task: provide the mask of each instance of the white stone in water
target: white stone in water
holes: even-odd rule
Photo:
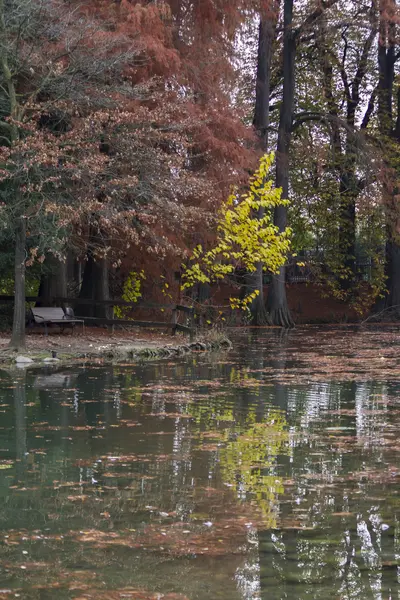
[[[23,356],[17,356],[15,360],[16,360],[16,363],[23,364],[29,364],[34,362],[31,358]]]
[[[48,358],[44,358],[44,362],[49,363],[53,363],[58,362],[61,360],[57,358],[47,357]]]

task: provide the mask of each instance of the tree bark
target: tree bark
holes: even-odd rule
[[[289,157],[294,103],[295,75],[296,36],[292,26],[293,18],[293,0],[284,0],[284,30],[283,53],[283,95],[278,133],[276,165],[276,186],[282,188],[282,198],[287,200],[289,189]],[[270,320],[272,324],[284,327],[293,327],[294,325],[287,302],[285,278],[286,274],[286,267],[282,266],[278,275],[273,276],[269,291],[267,304]],[[286,228],[287,220],[287,210],[285,206],[276,206],[274,213],[274,223],[281,232]]]
[[[109,276],[107,259],[103,258],[96,261],[93,256],[91,251],[89,251],[87,261],[85,265],[79,298],[92,300],[93,304],[78,304],[75,309],[75,313],[80,316],[87,317],[109,318],[110,314],[110,310],[109,306],[94,303],[97,301],[105,301],[110,299],[109,286]]]
[[[262,149],[268,150],[268,130],[270,122],[270,115],[269,117],[270,105],[271,70],[273,43],[275,37],[276,21],[274,15],[265,16],[261,13],[259,26],[256,88],[255,107],[253,120],[253,124],[261,143]]]
[[[386,258],[385,264],[386,286],[387,291],[382,302],[376,304],[375,311],[379,312],[385,309],[393,309],[391,312],[396,319],[400,319],[400,244],[394,239],[391,231],[388,231],[388,237],[385,250]]]
[[[82,277],[82,263],[79,261],[77,256],[71,251],[67,255],[67,289],[68,293],[74,297],[78,295],[81,287]]]
[[[251,319],[251,324],[257,326],[270,325],[271,323],[266,307],[264,295],[263,274],[264,274],[263,263],[259,262],[256,266],[256,270],[252,273],[248,274],[245,279],[247,280],[246,287],[246,294],[250,294],[258,290],[258,294],[251,303],[250,307]]]
[[[253,124],[259,138],[261,147],[264,152],[268,152],[268,130],[269,126],[271,68],[273,43],[276,27],[276,17],[272,12],[267,16],[261,14],[259,28],[256,94]],[[263,288],[263,264],[258,262],[255,273],[249,274],[247,287],[249,294],[258,290],[258,295],[253,301],[250,308],[253,325],[261,325],[270,324],[269,317],[265,304]],[[264,215],[264,209],[260,208],[258,215],[261,220]]]
[[[26,226],[25,217],[22,210],[16,224],[15,261],[15,291],[13,324],[12,335],[9,347],[19,350],[25,348],[25,321],[26,317],[25,304],[25,258]],[[0,0],[0,40],[4,43],[0,55],[0,71],[5,83],[3,89],[6,93],[9,104],[9,113],[13,120],[11,123],[7,123],[9,139],[9,143],[13,144],[19,140],[19,130],[16,122],[21,120],[23,114],[23,110],[19,103],[13,74],[9,64],[7,46],[4,42],[4,38],[6,29],[5,20],[5,12],[7,9],[5,5],[4,0]],[[16,199],[17,203],[21,198],[19,192],[16,192]],[[16,182],[16,189],[18,190],[18,182]]]
[[[355,172],[355,162],[347,154],[342,158],[345,164],[341,166],[340,183],[339,189],[340,197],[339,246],[340,257],[342,257],[344,270],[344,278],[340,280],[341,289],[348,290],[355,284],[356,266],[355,246],[356,244],[356,200],[359,193],[358,184]]]
[[[26,269],[25,262],[26,257],[25,253],[26,227],[25,217],[22,215],[18,220],[16,228],[15,253],[15,272],[14,295],[14,307],[12,335],[9,347],[17,350],[21,350],[25,348],[25,331],[26,319],[25,296],[25,273]]]
[[[46,265],[49,271],[42,275],[39,288],[39,297],[44,299],[44,305],[48,305],[47,301],[57,297],[67,297],[68,293],[67,290],[67,266],[66,262],[63,262],[50,255],[46,261]],[[42,305],[38,301],[37,306]]]
[[[386,163],[388,174],[383,184],[383,193],[386,210],[386,230],[387,234],[385,267],[386,283],[386,293],[384,299],[374,307],[374,312],[389,308],[397,309],[400,298],[400,240],[397,232],[400,218],[398,214],[397,199],[399,191],[397,183],[398,175],[397,157],[392,155],[389,142]],[[389,20],[381,9],[379,34],[378,57],[379,80],[378,87],[378,117],[379,131],[384,142],[390,139],[400,143],[400,97],[398,97],[397,120],[395,127],[393,121],[393,91],[395,72],[395,24]]]

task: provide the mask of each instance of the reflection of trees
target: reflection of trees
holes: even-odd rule
[[[290,393],[290,409],[292,459],[287,474],[291,482],[282,499],[278,530],[261,532],[259,545],[262,600],[289,598],[340,598],[344,600],[363,598],[376,600],[391,597],[398,592],[397,568],[400,552],[398,529],[398,504],[388,506],[388,499],[392,498],[394,478],[398,476],[398,470],[393,470],[393,457],[387,445],[391,443],[391,421],[396,421],[396,415],[391,413],[386,388],[380,384],[350,383],[318,386],[322,393],[319,397],[312,385],[308,390],[299,389],[299,403],[294,388]]]
[[[398,540],[393,539],[393,531],[389,534],[370,522],[369,515],[360,514],[336,520],[335,526],[326,524],[325,530],[314,530],[286,529],[264,535],[264,539],[260,543],[260,554],[265,557],[261,562],[261,583],[264,599],[296,598],[300,600],[304,598],[340,598],[344,600],[363,598],[395,598],[390,594],[398,592],[397,569],[399,550]]]
[[[275,528],[278,506],[278,495],[284,492],[282,479],[277,471],[277,462],[278,456],[287,452],[288,433],[285,428],[285,420],[282,414],[277,411],[271,411],[267,418],[261,423],[256,423],[246,428],[239,433],[221,449],[220,456],[221,469],[224,481],[232,485],[238,498],[242,501],[249,499],[255,500],[262,513],[267,526]]]
[[[16,448],[16,461],[22,471],[26,460],[27,448],[27,433],[26,429],[27,425],[26,420],[27,416],[26,411],[26,381],[25,372],[23,371],[15,380],[13,393],[14,399],[15,421],[15,430],[16,434],[15,438]]]
[[[31,390],[22,383],[7,393],[13,398],[12,425],[4,418],[9,431],[2,438],[21,460],[29,447],[26,467],[19,478],[15,465],[1,473],[15,478],[2,478],[4,505],[8,526],[76,532],[92,529],[105,544],[102,548],[69,540],[65,558],[74,564],[97,564],[122,584],[130,577],[148,577],[155,564],[171,577],[167,561],[160,566],[158,547],[164,544],[179,576],[192,570],[209,582],[209,597],[213,597],[212,557],[192,555],[183,565],[173,556],[175,540],[181,542],[184,529],[196,530],[198,545],[191,548],[207,546],[209,553],[222,550],[218,557],[221,572],[234,569],[239,592],[231,598],[295,599],[386,599],[398,593],[397,566],[400,555],[399,504],[393,487],[399,476],[397,431],[399,418],[389,405],[392,391],[381,384],[364,383],[289,385],[284,380],[286,364],[285,343],[269,360],[262,334],[251,337],[254,350],[221,365],[205,357],[193,357],[175,365],[159,364],[127,369],[87,369],[76,379],[76,389],[39,386]],[[232,532],[241,519],[245,557],[229,555],[228,543],[237,540]],[[151,545],[152,563],[134,541],[142,530],[141,543]],[[55,539],[47,542],[58,556],[61,543]],[[115,534],[126,546],[111,545]],[[252,516],[264,513],[264,527]],[[10,483],[27,488],[8,491]],[[188,584],[196,594],[196,582],[191,578]],[[209,535],[207,544],[201,544],[204,535]],[[243,530],[250,522],[246,538]],[[280,340],[268,341],[273,347]]]

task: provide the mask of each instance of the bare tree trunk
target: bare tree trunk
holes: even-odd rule
[[[78,259],[78,257],[72,252],[74,251],[69,251],[67,255],[67,294],[76,297],[79,293],[80,289],[82,280],[82,263]]]
[[[274,15],[265,16],[261,14],[259,27],[258,48],[257,73],[255,107],[253,120],[253,124],[264,150],[268,150],[268,131],[270,120],[269,112],[270,108],[271,65],[272,61],[273,42],[275,37],[276,23]]]
[[[16,230],[15,253],[15,281],[13,325],[11,340],[9,346],[14,349],[20,350],[25,348],[25,331],[26,319],[25,296],[25,261],[26,223],[23,215],[18,220]]]
[[[26,316],[25,309],[25,261],[26,225],[25,218],[22,210],[17,221],[16,226],[15,257],[15,284],[13,327],[11,340],[9,346],[17,350],[25,348],[25,320]],[[23,112],[19,103],[12,70],[9,65],[7,45],[4,43],[4,39],[6,27],[5,22],[5,12],[7,8],[5,5],[4,0],[0,0],[0,39],[2,43],[2,49],[0,53],[0,72],[5,83],[3,89],[6,93],[9,104],[10,115],[13,120],[8,126],[8,131],[10,143],[13,144],[19,140],[19,131],[16,122],[21,120]],[[18,191],[15,199],[17,203],[22,199]]]
[[[262,326],[271,324],[265,303],[263,279],[264,272],[263,267],[263,263],[259,262],[256,266],[256,271],[245,276],[246,282],[246,293],[249,294],[253,293],[254,291],[258,291],[258,295],[255,297],[250,306],[251,320],[251,325]],[[260,217],[262,219],[262,213]]]
[[[386,250],[385,273],[387,278],[386,283],[387,292],[382,302],[378,302],[375,308],[377,312],[387,309],[391,309],[391,316],[400,319],[400,246],[398,242],[393,239],[391,230],[388,233],[388,239],[386,243]]]
[[[356,267],[355,245],[356,239],[356,200],[359,193],[358,183],[355,173],[355,162],[350,159],[352,166],[342,168],[340,186],[340,206],[339,247],[340,253],[343,258],[343,266],[345,270],[345,276],[340,283],[342,289],[347,290],[351,289],[355,283]],[[349,158],[347,153],[343,160],[349,164]]]
[[[378,90],[378,118],[379,130],[384,142],[390,138],[394,139],[400,144],[400,95],[398,96],[397,121],[395,128],[393,121],[393,89],[395,73],[395,44],[396,37],[395,24],[388,19],[381,7],[378,52],[379,81]],[[396,155],[391,155],[390,146],[388,143],[388,157],[386,161],[389,175],[383,185],[383,193],[387,212],[386,223],[387,238],[386,247],[385,273],[387,278],[386,285],[387,291],[382,302],[378,302],[374,309],[379,311],[385,308],[397,308],[400,298],[400,242],[398,232],[398,226],[400,219],[398,215],[397,201],[398,191],[397,181],[398,161]],[[394,8],[396,6],[394,0],[390,0]],[[400,315],[400,310],[395,311]],[[392,181],[388,181],[392,176]]]
[[[110,299],[109,288],[108,266],[106,258],[95,261],[90,251],[84,270],[81,290],[78,298],[93,300],[93,304],[85,304],[77,305],[75,310],[76,314],[80,316],[104,318],[109,318],[109,307],[103,304],[96,304],[96,301],[105,301]]]
[[[261,14],[259,28],[257,73],[255,109],[253,121],[253,125],[258,135],[262,149],[266,152],[268,151],[268,132],[269,124],[271,67],[273,43],[276,26],[276,16],[272,13],[267,16]],[[248,277],[249,281],[247,287],[250,293],[258,290],[258,295],[252,303],[250,307],[253,324],[258,325],[270,324],[269,317],[265,305],[263,286],[263,263],[258,263],[256,267],[256,271]],[[264,209],[260,208],[258,218],[262,219],[264,215]]]
[[[98,265],[98,269],[99,277],[97,289],[98,297],[105,301],[110,300],[109,272],[108,260],[105,258],[100,261]],[[98,312],[98,317],[100,313],[106,318],[110,318],[110,306],[108,305],[97,306]]]
[[[61,261],[50,255],[46,261],[46,265],[49,269],[48,272],[42,275],[39,290],[39,297],[45,299],[45,305],[48,305],[47,301],[57,297],[67,297],[67,266],[66,262]],[[39,306],[40,302],[36,304]]]
[[[283,98],[281,108],[278,135],[276,175],[276,186],[282,188],[282,198],[287,200],[289,189],[289,155],[294,102],[296,39],[292,26],[293,16],[293,0],[284,0],[284,36],[283,59]],[[287,267],[283,266],[278,274],[273,276],[269,292],[267,305],[270,318],[272,324],[284,327],[293,327],[294,325],[287,302],[285,279]],[[287,210],[285,206],[276,206],[274,213],[274,222],[281,232],[286,228],[287,220]]]

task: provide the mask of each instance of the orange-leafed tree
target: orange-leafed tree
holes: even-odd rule
[[[167,257],[171,272],[177,269],[185,252],[201,241],[209,240],[212,221],[232,184],[247,180],[248,173],[255,165],[254,134],[243,122],[243,115],[233,106],[234,92],[237,85],[237,71],[234,65],[237,49],[235,35],[245,18],[249,3],[234,5],[230,2],[168,2],[153,4],[134,2],[105,2],[88,4],[86,9],[91,16],[112,23],[112,31],[140,46],[141,63],[126,65],[125,76],[138,100],[127,107],[134,123],[140,113],[141,126],[135,130],[136,142],[132,146],[128,121],[120,136],[112,134],[113,140],[110,147],[124,147],[123,152],[118,152],[118,170],[135,171],[138,186],[130,189],[128,203],[138,204],[148,220],[145,227],[142,223],[138,244],[144,246],[146,261],[133,243],[127,251],[131,265],[144,267],[147,272],[159,270],[160,260]],[[81,289],[81,297],[93,297],[93,282],[100,268],[107,279],[107,265],[89,255]],[[148,113],[143,121],[144,107]]]
[[[5,222],[11,223],[7,231],[15,230],[15,307],[12,347],[23,348],[25,323],[24,282],[26,266],[51,252],[63,261],[68,246],[87,261],[80,296],[107,296],[107,270],[109,263],[118,264],[122,256],[134,248],[141,256],[144,251],[157,262],[171,256],[179,260],[191,244],[208,235],[213,215],[232,183],[241,181],[254,162],[253,133],[242,124],[241,117],[232,104],[235,81],[234,56],[234,33],[242,18],[241,8],[223,13],[228,4],[196,3],[162,3],[143,5],[137,2],[69,4],[44,0],[13,0],[6,5],[0,2],[2,61],[1,66],[3,118],[0,122],[2,134],[2,179]]]

